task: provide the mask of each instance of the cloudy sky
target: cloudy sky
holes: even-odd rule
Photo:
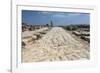
[[[78,13],[74,12],[54,12],[42,11],[38,11],[26,10],[22,10],[22,22],[24,23],[33,24],[37,25],[35,24],[47,24],[51,21],[52,21],[54,25],[60,25],[75,24],[89,24],[90,22],[90,14],[88,13],[80,13],[76,12]]]

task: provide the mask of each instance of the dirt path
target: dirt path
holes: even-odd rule
[[[89,46],[87,45],[82,44],[84,43],[80,43],[80,41],[78,41],[74,38],[73,38],[71,34],[70,34],[62,28],[60,27],[53,27],[51,30],[40,39],[35,43],[30,45],[26,46],[26,49],[23,49],[22,54],[22,61],[25,62],[33,62],[48,61],[55,61],[68,60],[72,60],[89,59],[89,51],[85,48],[90,48],[86,46]]]

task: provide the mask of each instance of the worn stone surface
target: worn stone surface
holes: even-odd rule
[[[44,35],[44,36],[35,42],[36,43],[26,45],[25,48],[27,49],[23,49],[22,54],[22,62],[34,62],[49,61],[56,61],[69,60],[67,61],[72,60],[79,60],[88,59],[90,58],[89,49],[89,44],[80,43],[83,41],[79,41],[75,39],[72,35],[67,32],[67,31],[60,27],[53,27],[52,29],[45,34]]]

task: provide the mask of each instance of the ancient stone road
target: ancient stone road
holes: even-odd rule
[[[70,60],[78,60],[89,59],[89,45],[84,44],[77,40],[73,37],[72,36],[72,35],[67,32],[67,31],[60,27],[53,27],[52,29],[45,34],[42,38],[38,40],[34,43],[26,46],[26,49],[23,49],[22,54],[22,61],[25,62],[34,62],[49,61],[55,61]]]

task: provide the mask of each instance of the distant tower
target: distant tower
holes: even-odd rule
[[[53,24],[52,19],[49,23],[49,27],[53,27]]]
[[[50,26],[53,27],[53,23],[51,19],[50,24]]]

